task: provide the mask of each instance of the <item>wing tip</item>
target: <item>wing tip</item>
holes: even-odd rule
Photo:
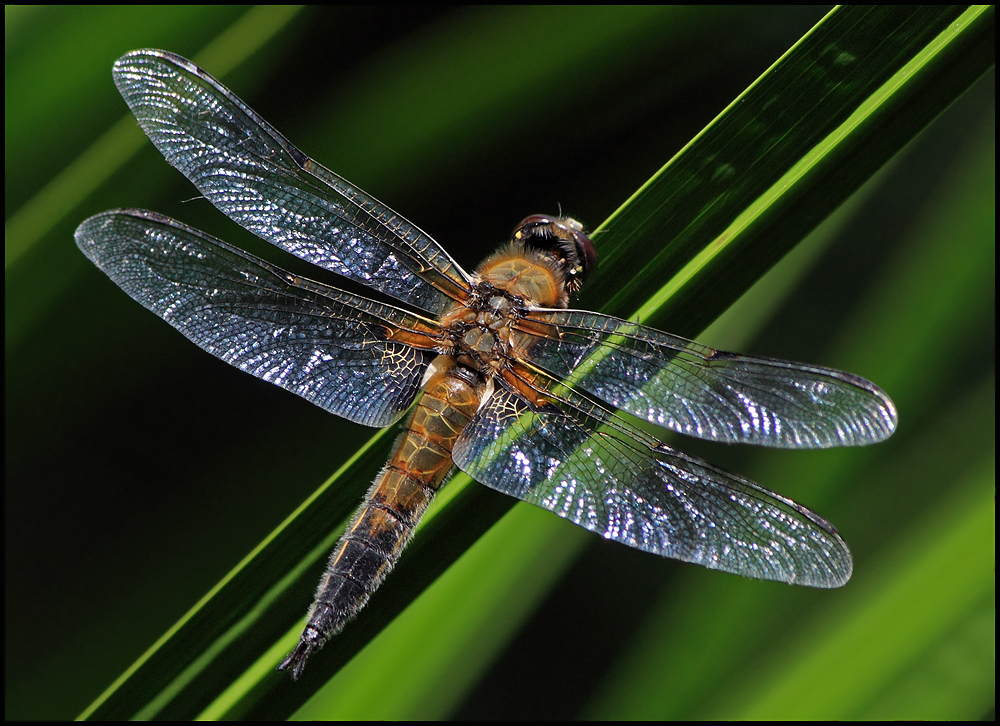
[[[115,70],[128,66],[130,62],[137,58],[143,58],[159,60],[187,67],[194,65],[185,58],[172,52],[160,49],[150,48],[142,48],[129,51],[120,56],[115,62],[113,66]]]

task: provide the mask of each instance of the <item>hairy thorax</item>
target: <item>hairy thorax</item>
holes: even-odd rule
[[[532,322],[525,320],[529,307],[566,308],[568,298],[560,269],[546,256],[514,244],[505,248],[482,263],[474,275],[473,294],[462,304],[445,313],[441,320],[451,347],[449,353],[460,363],[476,370],[488,378],[498,375],[507,360],[523,358],[529,338],[520,331],[531,328]]]

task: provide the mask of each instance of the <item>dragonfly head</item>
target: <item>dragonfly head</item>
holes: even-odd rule
[[[569,217],[555,217],[547,215],[532,215],[521,221],[513,232],[512,241],[519,243],[547,252],[555,258],[563,270],[565,276],[564,285],[569,294],[575,294],[589,274],[596,268],[597,260],[596,249],[580,222]]]

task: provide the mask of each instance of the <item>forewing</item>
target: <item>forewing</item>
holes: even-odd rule
[[[658,425],[695,437],[718,441],[788,448],[817,448],[869,444],[883,440],[893,432],[898,418],[894,404],[880,388],[862,378],[836,370],[784,361],[737,355],[720,351],[625,320],[585,311],[567,310],[537,310],[529,316],[545,325],[530,327],[525,351],[530,363],[613,406]]]
[[[148,137],[171,164],[182,172],[214,205],[239,224],[269,242],[309,262],[365,284],[430,313],[440,313],[468,288],[467,276],[432,238],[396,213],[302,153],[281,134],[205,71],[180,56],[155,49],[129,52],[115,63],[113,73],[116,85]]]
[[[453,452],[454,462],[465,472],[487,486],[553,512],[604,537],[649,552],[745,576],[817,587],[839,587],[849,579],[852,569],[851,553],[832,525],[809,510],[750,481],[721,470],[660,443],[604,409],[568,391],[544,404],[533,405],[499,381],[495,392],[462,433]]]
[[[388,339],[393,330],[426,330],[428,321],[395,308],[297,277],[269,263],[162,215],[138,210],[118,210],[92,217],[81,224],[74,235],[81,250],[132,298],[165,320],[203,349],[242,370],[295,393],[329,411],[361,424],[382,427],[396,420],[416,397],[424,371],[435,353]]]

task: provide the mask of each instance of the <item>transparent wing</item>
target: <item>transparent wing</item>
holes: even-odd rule
[[[114,82],[145,132],[169,163],[182,172],[208,200],[236,222],[267,241],[307,261],[367,285],[427,312],[438,314],[468,289],[468,276],[431,237],[393,211],[302,153],[261,117],[206,72],[180,56],[157,50],[141,50],[128,53],[114,64]]]
[[[242,370],[291,391],[329,411],[361,424],[382,427],[396,420],[416,397],[425,368],[436,354],[389,339],[396,331],[407,330],[411,341],[434,343],[427,335],[434,324],[404,311],[297,277],[269,263],[164,216],[140,210],[118,210],[97,215],[81,223],[74,236],[84,254],[135,300],[164,319],[198,346]]]
[[[840,371],[784,361],[749,357],[723,352],[625,320],[585,311],[567,310],[535,310],[529,316],[544,326],[524,326],[526,361],[609,404],[655,424],[695,437],[718,441],[788,448],[817,448],[868,444],[884,440],[894,431],[897,421],[896,408],[887,395],[870,381]]]
[[[852,573],[852,559],[846,544],[828,522],[811,511],[748,480],[726,472],[666,446],[597,405],[559,386],[559,397],[545,390],[546,400],[532,404],[500,381],[493,395],[462,432],[452,456],[461,469],[485,485],[548,510],[606,538],[650,552],[749,577],[827,588],[844,584]]]

